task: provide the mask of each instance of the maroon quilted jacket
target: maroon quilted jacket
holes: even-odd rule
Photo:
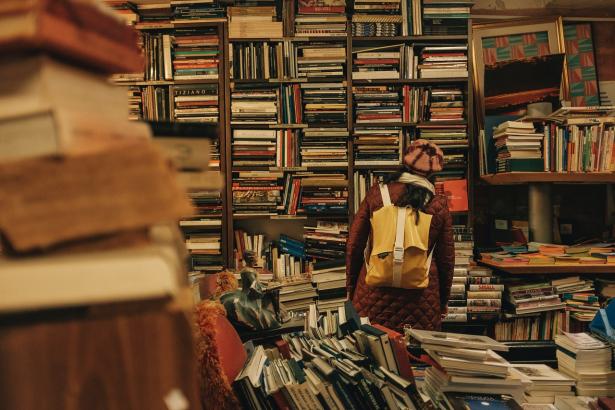
[[[400,331],[405,323],[420,329],[436,330],[440,328],[441,316],[450,294],[454,265],[454,247],[451,216],[448,209],[447,198],[442,195],[436,195],[426,207],[426,213],[433,214],[429,236],[429,249],[435,246],[429,278],[429,286],[424,289],[407,289],[384,287],[370,287],[365,282],[366,272],[363,253],[369,236],[371,214],[383,206],[382,200],[378,186],[374,185],[368,192],[355,216],[350,229],[346,255],[346,265],[347,289],[351,299],[360,316],[368,316],[370,321]],[[395,203],[405,191],[405,184],[395,182],[388,185],[392,203]]]

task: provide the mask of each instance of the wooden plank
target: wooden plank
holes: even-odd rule
[[[566,274],[570,273],[597,274],[610,274],[615,273],[615,264],[565,264],[543,265],[515,264],[505,264],[487,261],[479,261],[480,264],[498,270],[511,274]]]
[[[547,172],[508,172],[504,173],[492,174],[481,176],[481,180],[493,185],[506,185],[521,184],[533,182],[571,183],[585,183],[590,184],[615,183],[615,173],[569,173]]]

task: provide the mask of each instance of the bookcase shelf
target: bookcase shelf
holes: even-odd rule
[[[347,85],[346,81],[341,78],[319,77],[321,78],[301,78],[279,79],[230,79],[231,83],[238,84],[283,84],[306,83],[333,83],[340,84],[343,86]]]
[[[235,38],[230,38],[227,40],[231,43],[244,42],[281,42],[285,41],[296,42],[346,42],[347,38],[347,34],[343,36],[329,36],[295,37],[257,37]]]
[[[581,183],[590,184],[615,183],[615,173],[584,173],[580,172],[576,173],[570,172],[561,173],[557,172],[507,172],[480,176],[481,179],[491,185],[509,185],[531,183]]]
[[[468,125],[467,121],[421,121],[419,122],[372,122],[360,123],[354,122],[354,127],[405,127],[414,127],[422,125],[437,125],[441,126],[464,125]]]
[[[117,81],[115,85],[124,85],[128,86],[132,85],[139,86],[153,86],[176,85],[199,84],[218,84],[220,80],[218,79],[202,79],[200,80],[150,80],[144,81],[140,80],[136,81]]]
[[[253,171],[260,171],[283,172],[294,172],[317,171],[347,170],[348,165],[332,165],[330,166],[304,166],[286,167],[264,166],[232,166],[232,172]]]
[[[542,265],[516,264],[506,264],[488,261],[479,261],[480,264],[509,274],[517,274],[521,275],[526,274],[547,275],[552,274],[570,274],[574,273],[579,274],[611,274],[615,273],[615,264],[564,264]]]
[[[362,41],[389,42],[405,42],[409,41],[422,42],[454,41],[467,41],[468,37],[467,35],[424,35],[420,36],[352,36],[353,41],[361,42]]]
[[[310,126],[307,124],[253,124],[237,123],[235,124],[231,123],[230,126],[235,129],[298,129],[307,128]]]
[[[415,84],[437,84],[435,85],[453,83],[461,84],[465,84],[468,82],[468,78],[464,77],[448,77],[446,78],[428,78],[406,79],[353,79],[352,82],[355,85],[364,85],[379,84],[385,85],[406,84],[410,85]]]

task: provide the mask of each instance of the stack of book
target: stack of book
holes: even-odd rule
[[[139,29],[146,29],[169,28],[173,14],[169,2],[161,2],[157,3],[141,4],[137,5],[137,13],[139,17],[139,21],[135,27]]]
[[[453,276],[453,283],[451,287],[451,293],[447,305],[447,313],[442,322],[467,322],[468,318],[469,304],[467,298],[467,292],[468,273],[472,259],[474,243],[471,229],[462,225],[454,226],[455,252],[455,264]]]
[[[229,62],[232,68],[231,73],[233,79],[255,79],[264,80],[285,78],[287,74],[285,67],[286,60],[284,52],[285,48],[283,42],[266,42],[235,42],[231,43],[230,61]]]
[[[278,18],[275,5],[270,6],[240,6],[228,7],[227,11],[228,15],[228,22],[229,38],[261,38],[265,32],[268,38],[279,38],[283,37],[283,24]]]
[[[301,160],[301,166],[336,167],[346,167],[348,164],[348,152],[347,141],[349,133],[346,127],[342,128],[306,128],[302,130],[301,146],[300,150]]]
[[[595,292],[594,282],[591,280],[585,280],[577,276],[552,280],[551,283],[555,288],[557,292],[565,303],[565,318],[562,324],[562,331],[576,331],[577,329],[584,330],[595,316],[600,307],[599,299]]]
[[[357,47],[353,49],[353,69],[352,76],[353,80],[386,79],[400,79],[400,65],[403,45],[396,45],[392,45],[377,47]]]
[[[286,309],[292,312],[304,312],[308,310],[310,305],[313,304],[318,295],[316,289],[313,287],[310,279],[302,279],[294,280],[290,279],[302,274],[296,270],[300,265],[299,261],[294,260],[294,257],[286,255],[281,255],[282,265],[288,258],[290,268],[279,272],[278,276],[285,277],[281,274],[285,274],[288,279],[283,285],[280,291],[280,301]]]
[[[199,23],[204,23],[216,21],[225,22],[226,20],[226,11],[224,7],[220,5],[218,0],[209,0],[204,2],[197,0],[173,0],[172,3],[174,24],[179,25],[186,23],[192,24]]]
[[[231,150],[232,156],[232,166],[272,166],[276,165],[277,142],[278,134],[282,131],[270,130],[258,130],[236,129],[232,131],[233,135],[232,146]]]
[[[399,88],[392,86],[381,85],[383,86],[353,86],[353,96],[355,107],[355,122],[358,124],[383,123],[394,122],[402,122],[402,103],[400,100]]]
[[[317,220],[309,220],[304,226],[304,238],[306,249],[306,256],[314,261],[331,260],[339,260],[345,258],[345,249],[348,236],[348,223]]]
[[[353,176],[354,194],[354,206],[353,211],[355,214],[370,188],[375,184],[383,182],[387,175],[395,171],[382,171],[365,170],[361,171],[355,171]]]
[[[281,186],[280,179],[284,176],[282,172],[278,173],[262,171],[252,171],[248,172],[240,172],[234,173],[232,188],[233,206],[234,215],[275,215],[281,202],[281,192],[284,186]]]
[[[175,34],[172,38],[173,72],[173,78],[176,80],[191,80],[214,79],[218,79],[220,58],[219,41],[219,36],[216,28],[209,29],[200,29],[196,31],[191,29],[176,29]]]
[[[355,165],[398,165],[401,160],[403,139],[402,134],[402,130],[398,128],[360,128],[353,131],[355,153]]]
[[[576,394],[582,396],[615,396],[615,372],[612,367],[612,348],[594,337],[586,333],[564,333],[556,336],[555,341],[557,349],[558,370],[576,380]]]
[[[276,124],[278,121],[278,102],[279,90],[275,88],[249,87],[239,87],[236,85],[231,95],[231,124]]]
[[[342,173],[332,173],[328,174],[318,173],[312,173],[301,176],[301,196],[300,203],[303,213],[309,216],[332,215],[346,215],[348,211],[348,190],[346,174]]]
[[[296,63],[296,76],[299,78],[313,79],[314,78],[343,78],[345,74],[344,68],[346,63],[346,49],[345,44],[327,43],[315,43],[301,44],[295,44],[296,53],[292,53],[297,56]]]
[[[507,300],[514,308],[514,313],[518,315],[563,309],[565,305],[556,292],[554,286],[547,282],[542,283],[536,283],[517,285],[510,285],[506,287],[506,296]]]
[[[301,88],[303,95],[303,117],[305,122],[311,126],[320,126],[318,125],[345,127],[347,124],[347,107],[346,86],[340,83],[302,83]]]
[[[502,296],[504,285],[492,283],[472,283],[468,285],[467,297],[468,309],[468,314],[471,314],[473,320],[490,320],[497,319],[501,311],[502,301]],[[473,281],[477,281],[476,278],[481,278],[481,280],[488,278],[490,282],[492,277],[492,272],[489,268],[473,267],[469,272],[469,276]]]
[[[423,0],[423,33],[427,35],[463,35],[468,33],[468,20],[470,17],[470,12],[473,2],[465,0]]]
[[[417,126],[420,137],[436,144],[443,149],[445,154],[451,150],[456,150],[468,148],[468,138],[467,127],[464,125],[450,125],[428,124],[421,124]]]
[[[218,90],[216,85],[175,85],[172,90],[174,105],[173,114],[174,120],[178,122],[208,122],[215,123],[219,121],[219,105]]]
[[[485,336],[470,335],[429,331],[414,329],[405,329],[412,342],[418,342],[420,346],[438,365],[425,370],[425,379],[424,390],[438,408],[444,408],[453,410],[471,408],[467,403],[470,397],[483,396],[498,396],[499,401],[505,401],[505,394],[512,401],[523,403],[525,384],[510,372],[510,364],[494,351],[507,351],[509,347]],[[506,407],[494,407],[497,408],[511,408],[518,409],[518,407]],[[484,401],[494,401],[488,399]]]
[[[143,118],[143,100],[141,87],[137,86],[128,86],[127,90],[129,105],[129,120],[138,120]]]
[[[543,164],[542,146],[544,134],[536,132],[533,123],[517,121],[506,121],[498,126],[494,131],[493,137],[497,155],[496,160],[498,172],[505,172],[521,170],[542,170]]]
[[[387,1],[367,0],[355,0],[352,18],[352,36],[364,36],[368,37],[381,36],[386,37],[401,35],[401,27],[403,20],[402,13],[402,9],[406,9],[405,0],[391,0]]]
[[[280,106],[281,110],[281,122],[285,124],[299,124],[303,122],[303,117],[301,97],[301,89],[299,84],[293,84],[289,85],[282,85]]]
[[[433,88],[426,90],[428,93],[428,105],[427,116],[421,119],[424,120],[437,121],[462,121],[464,118],[464,94],[462,90],[458,88]]]
[[[313,269],[311,273],[312,282],[315,286],[318,294],[318,299],[317,304],[318,310],[323,312],[333,310],[337,312],[339,307],[343,306],[346,300],[346,280],[345,258],[330,260],[313,263]]]
[[[511,372],[516,375],[522,380],[526,382],[525,402],[529,404],[547,405],[555,403],[556,396],[575,396],[573,389],[575,384],[574,380],[543,364],[511,364]]]
[[[346,11],[346,0],[298,0],[298,8],[295,17],[295,36],[301,37],[338,36],[342,37],[346,35],[346,26],[347,22]]]
[[[443,46],[427,46],[422,49],[420,56],[418,67],[418,71],[420,78],[463,78],[468,76],[468,70],[467,45],[445,45]]]

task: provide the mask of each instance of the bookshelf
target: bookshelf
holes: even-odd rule
[[[506,264],[488,261],[479,261],[480,264],[508,274],[515,275],[536,274],[534,275],[567,274],[612,274],[615,270],[615,265],[609,264],[565,264],[539,265],[517,264]]]
[[[551,183],[574,184],[578,183],[589,184],[615,183],[615,173],[572,173],[544,172],[507,172],[480,176],[483,181],[491,185],[507,185],[533,183]]]
[[[468,136],[466,144],[455,152],[462,152],[464,159],[460,174],[468,181],[469,210],[473,207],[472,194],[474,139],[472,77],[472,67],[468,65],[468,75],[461,77],[420,78],[418,74],[385,79],[352,79],[356,68],[354,52],[362,48],[382,47],[399,44],[419,56],[425,46],[467,46],[465,54],[471,57],[471,21],[467,21],[464,34],[436,34],[413,35],[412,30],[406,35],[380,36],[353,36],[351,28],[353,19],[353,2],[348,2],[345,11],[347,29],[343,35],[319,35],[299,34],[301,15],[295,2],[286,1],[277,3],[278,19],[284,25],[283,36],[273,35],[273,31],[263,28],[261,37],[250,34],[238,38],[232,17],[179,21],[175,18],[146,17],[134,26],[147,36],[175,35],[180,30],[214,28],[219,38],[218,78],[183,80],[170,78],[125,79],[118,84],[143,89],[162,88],[168,97],[170,120],[174,119],[175,106],[172,98],[175,87],[190,85],[217,86],[219,113],[218,119],[219,131],[220,169],[225,179],[225,187],[223,191],[222,243],[225,266],[233,266],[234,229],[254,227],[300,233],[307,220],[351,222],[359,197],[355,198],[355,174],[376,171],[390,172],[398,167],[401,155],[386,164],[355,163],[356,148],[355,131],[362,129],[387,130],[394,129],[399,131],[398,151],[402,152],[410,140],[421,136],[422,127],[447,126],[465,127]],[[273,214],[242,214],[233,209],[233,182],[239,174],[252,172],[283,173],[280,181],[310,173],[315,175],[339,173],[346,177],[347,211],[343,213],[301,213],[287,216],[278,210]],[[429,92],[434,88],[461,90],[463,105],[461,119],[432,121],[428,117],[413,121],[406,120],[357,123],[356,118],[356,101],[353,97],[355,87],[387,86],[399,93],[399,102],[403,105],[402,92],[404,87]],[[296,138],[295,163],[285,165],[271,164],[234,164],[237,154],[235,134],[241,131],[258,130],[284,133],[289,132]],[[298,55],[274,78],[265,78],[255,66],[248,76],[236,76],[237,55],[232,52],[250,44],[257,47],[265,43],[275,46],[279,44]],[[346,159],[334,164],[305,164],[299,139],[305,141],[305,132],[315,128],[344,128],[348,135],[333,149],[345,151]],[[241,111],[233,110],[237,90],[267,90],[276,106],[276,115],[268,121],[237,121],[234,115]],[[301,69],[302,64],[309,64],[308,59],[301,60],[301,55],[311,48],[336,48],[345,50],[339,57],[340,72],[331,66],[327,69],[315,69],[323,75],[305,75],[310,68]],[[318,94],[320,84],[333,95],[339,91],[337,103],[344,104],[344,109],[333,110],[336,121],[319,114],[318,109],[311,111],[308,106],[327,94]],[[298,87],[300,98],[291,102],[298,104],[302,121],[286,121],[282,117],[282,95],[286,87]],[[453,212],[455,223],[471,225],[472,212]],[[290,8],[294,9],[294,18],[287,19]],[[164,3],[169,10],[176,6]],[[142,2],[136,2],[139,13]],[[162,5],[159,14],[166,11]],[[252,59],[255,54],[245,55]]]

